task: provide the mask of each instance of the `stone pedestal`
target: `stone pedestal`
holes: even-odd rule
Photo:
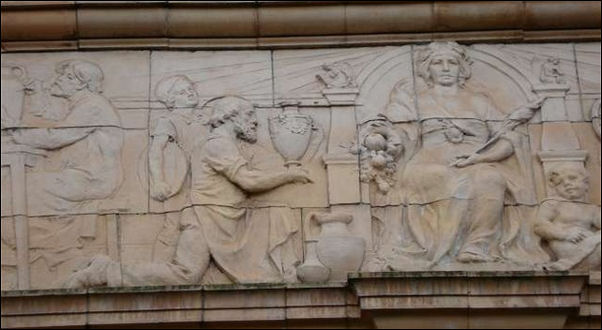
[[[541,108],[541,115],[543,123],[542,139],[541,146],[543,151],[552,150],[572,150],[579,149],[579,143],[576,135],[572,128],[568,118],[565,99],[570,86],[563,84],[543,84],[533,86],[533,90],[539,97],[546,97]]]
[[[328,144],[327,154],[323,157],[328,173],[329,205],[360,203],[360,191],[358,159],[356,155],[351,154],[346,147],[357,140],[357,127],[355,115],[355,100],[360,91],[355,88],[331,88],[322,90],[323,95],[330,102],[331,118],[330,136]]]

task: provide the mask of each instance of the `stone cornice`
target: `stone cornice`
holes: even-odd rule
[[[113,288],[44,290],[36,291],[2,291],[2,327],[101,326],[112,326],[151,323],[199,325],[205,323],[252,322],[282,322],[295,329],[294,322],[311,321],[322,319],[346,320],[363,326],[375,324],[377,328],[404,328],[409,318],[403,312],[410,308],[414,314],[424,310],[430,317],[419,321],[436,328],[437,317],[449,318],[445,311],[453,310],[455,318],[462,318],[466,322],[489,322],[502,328],[511,324],[522,324],[526,321],[519,311],[526,310],[539,316],[537,327],[562,328],[568,316],[579,314],[583,317],[600,317],[599,293],[600,287],[600,273],[554,272],[393,272],[389,273],[360,273],[350,275],[348,283],[309,284],[260,284]],[[498,316],[486,317],[487,311],[494,311]]]
[[[1,1],[2,23],[1,35],[3,52],[23,51],[135,48],[154,49],[254,49],[400,44],[450,39],[466,42],[543,42],[566,41],[600,41],[601,2],[573,1],[417,1],[411,2],[357,1],[295,2],[273,1],[190,2],[184,1],[121,1],[113,2],[89,1]]]

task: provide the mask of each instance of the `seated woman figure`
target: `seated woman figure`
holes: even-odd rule
[[[423,260],[429,268],[436,264],[445,256],[454,261],[464,263],[497,261],[502,257],[499,248],[505,204],[532,204],[532,189],[523,177],[519,157],[514,157],[520,140],[519,134],[512,129],[499,124],[506,118],[496,108],[488,96],[464,87],[471,74],[470,59],[462,46],[454,42],[433,42],[417,55],[417,74],[427,83],[427,88],[417,95],[417,112],[413,120],[418,126],[420,146],[407,162],[401,176],[401,187],[408,205],[407,224],[412,243],[400,248],[400,254],[411,255],[410,260]],[[393,118],[401,116],[390,112],[400,109],[390,102],[386,114]],[[539,107],[541,100],[527,105],[524,109],[531,111]]]

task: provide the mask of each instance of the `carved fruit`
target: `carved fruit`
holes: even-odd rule
[[[368,150],[372,150],[376,151],[383,150],[386,148],[386,144],[387,144],[385,137],[380,134],[376,133],[370,133],[364,140],[364,144]]]
[[[377,169],[381,169],[385,167],[387,163],[387,158],[383,155],[380,152],[372,157],[371,162],[372,167],[376,168]]]

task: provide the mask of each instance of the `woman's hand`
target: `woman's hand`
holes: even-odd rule
[[[478,153],[474,153],[469,155],[467,154],[461,155],[456,157],[456,161],[453,162],[449,165],[456,167],[461,168],[469,166],[480,162],[480,156]]]

